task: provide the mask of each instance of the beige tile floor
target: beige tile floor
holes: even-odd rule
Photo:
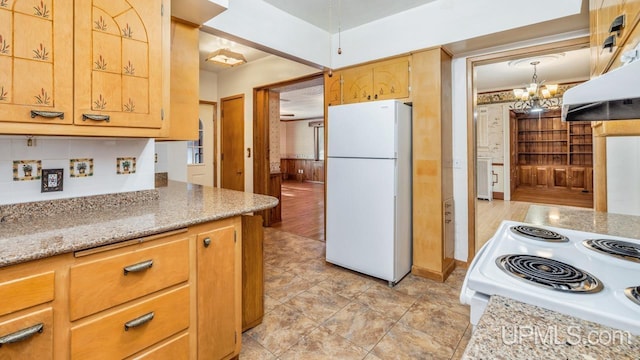
[[[265,316],[262,324],[243,333],[241,359],[368,359],[459,359],[470,338],[469,307],[459,303],[458,294],[464,275],[464,269],[456,269],[444,284],[409,275],[393,288],[389,288],[385,282],[331,265],[324,261],[325,250],[323,242],[268,228],[265,231]]]

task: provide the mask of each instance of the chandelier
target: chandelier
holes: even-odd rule
[[[556,97],[558,88],[558,84],[553,84],[543,85],[544,81],[538,81],[537,74],[537,66],[541,61],[534,61],[530,63],[534,68],[533,76],[530,84],[526,89],[518,88],[514,89],[513,91],[516,101],[510,107],[511,110],[518,113],[540,113],[551,110],[559,109],[562,103],[561,97]]]

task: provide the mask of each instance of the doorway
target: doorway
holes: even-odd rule
[[[324,179],[325,175],[324,132],[324,80],[321,73],[307,77],[270,85],[254,90],[254,148],[255,152],[254,167],[254,192],[278,197],[281,201],[277,208],[264,212],[265,225],[312,239],[324,241]]]
[[[509,61],[529,57],[556,53],[588,47],[590,40],[586,37],[553,43],[467,58],[467,70],[468,74],[467,91],[467,151],[468,197],[468,252],[467,263],[470,264],[474,257],[477,249],[487,240],[480,237],[479,232],[487,232],[486,224],[490,221],[483,215],[483,219],[475,215],[479,213],[477,182],[478,176],[477,160],[478,156],[478,119],[476,115],[478,108],[478,97],[476,71],[479,66]],[[510,139],[505,142],[507,150],[504,161],[508,163],[513,154],[508,152]],[[524,209],[518,206],[516,211],[507,211],[511,214],[515,213],[526,214],[528,204]],[[503,206],[508,209],[511,205],[526,204],[512,201],[504,201]],[[496,228],[504,218],[491,219]],[[510,179],[513,169],[505,169],[506,177]],[[506,184],[504,188],[511,189],[511,184]],[[487,212],[483,206],[483,214]]]
[[[215,102],[201,100],[199,103],[199,124],[198,139],[187,142],[187,176],[188,182],[208,186],[216,187],[216,148],[215,144],[216,140],[216,123],[217,103]]]
[[[221,187],[227,189],[244,191],[245,178],[244,173],[244,95],[238,95],[221,99]]]

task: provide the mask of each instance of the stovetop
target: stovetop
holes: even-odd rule
[[[631,300],[628,294],[640,286],[640,263],[633,260],[635,245],[640,245],[640,240],[523,223],[511,221],[503,221],[494,235],[479,251],[469,269],[462,289],[461,300],[466,303],[470,303],[470,298],[474,292],[487,295],[499,295],[612,327],[629,331],[640,336],[640,303]],[[632,258],[618,257],[590,248],[585,242],[592,239],[605,239],[616,247],[620,247],[621,241],[632,244],[632,248],[622,247]],[[542,241],[514,230],[524,227],[540,228],[532,231],[541,233],[552,241]],[[558,275],[564,281],[568,279],[571,284],[550,285],[542,284],[550,274]],[[523,267],[525,274],[512,274],[505,271],[505,267]],[[516,265],[501,265],[505,259],[516,256]],[[579,282],[578,291],[572,292],[566,288]],[[542,273],[532,275],[528,273],[534,268]],[[521,257],[528,258],[525,265],[521,265]]]

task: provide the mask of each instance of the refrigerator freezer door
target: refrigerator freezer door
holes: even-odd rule
[[[388,158],[396,158],[397,148],[395,141],[396,137],[396,110],[397,102],[393,100],[333,106],[328,108],[328,126],[327,147],[328,157]]]
[[[328,262],[366,274],[389,281],[396,281],[394,271],[395,217],[395,175],[396,159],[360,159],[328,158],[327,181],[327,211],[326,258]]]

